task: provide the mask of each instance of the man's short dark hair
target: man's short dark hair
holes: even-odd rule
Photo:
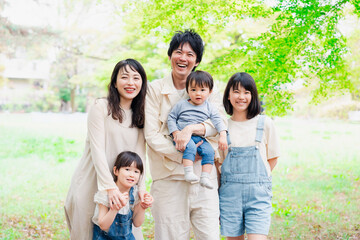
[[[174,50],[179,49],[179,45],[181,49],[182,47],[185,43],[189,43],[196,55],[196,63],[200,63],[201,62],[204,50],[204,45],[202,39],[199,34],[197,34],[194,30],[190,29],[188,29],[183,32],[181,31],[177,31],[172,38],[171,42],[170,42],[168,51],[168,55],[170,58]],[[195,66],[193,70],[197,67]]]

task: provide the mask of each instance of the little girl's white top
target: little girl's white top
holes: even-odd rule
[[[244,121],[233,121],[232,119],[228,119],[228,131],[230,135],[231,147],[246,147],[255,145],[256,131],[258,120],[260,115],[258,115],[251,119]],[[279,139],[275,128],[274,123],[271,118],[265,116],[264,130],[262,140],[259,147],[260,154],[266,168],[268,174],[270,177],[271,173],[270,166],[267,160],[270,159],[275,158],[280,156]],[[225,158],[228,151],[223,152],[225,153],[221,153],[221,163]]]
[[[110,208],[107,191],[99,191],[95,194],[94,199],[94,201],[96,204],[94,215],[92,219],[93,223],[97,225],[98,225],[99,205],[97,204],[101,204],[109,208]],[[125,215],[129,213],[131,207],[131,209],[133,209],[135,205],[139,203],[140,201],[138,194],[138,186],[136,185],[132,188],[134,188],[133,192],[134,200],[135,200],[133,205],[131,206],[130,207],[129,201],[130,201],[130,197],[129,195],[129,200],[125,206],[118,211],[119,214]]]

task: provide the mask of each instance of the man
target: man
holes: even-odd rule
[[[204,49],[203,41],[197,33],[191,30],[187,30],[183,32],[176,32],[169,45],[168,54],[172,69],[171,74],[162,79],[156,80],[150,83],[146,99],[145,112],[145,123],[144,132],[148,147],[148,154],[152,179],[151,193],[154,198],[152,212],[155,222],[155,239],[169,240],[180,239],[188,240],[190,236],[190,225],[194,232],[196,239],[219,239],[219,204],[217,188],[212,189],[204,188],[197,182],[193,184],[185,181],[181,153],[185,148],[192,135],[209,136],[215,135],[216,131],[209,121],[202,123],[188,126],[171,138],[168,131],[167,122],[168,115],[173,106],[182,99],[188,98],[185,88],[186,78],[201,62]],[[221,97],[215,89],[208,100],[214,104],[220,109],[225,118],[221,105]],[[216,168],[213,168],[210,177],[213,185],[217,186]],[[194,163],[194,172],[199,176],[201,169],[200,160]],[[217,149],[217,143],[208,138],[215,149]],[[174,147],[173,140],[176,144]]]

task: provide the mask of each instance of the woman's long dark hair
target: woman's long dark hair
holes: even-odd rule
[[[142,84],[141,89],[137,96],[133,99],[131,104],[132,114],[132,120],[131,127],[143,128],[145,118],[144,113],[145,101],[145,97],[147,89],[147,79],[145,71],[142,66],[139,62],[133,59],[128,59],[120,61],[116,64],[113,71],[111,76],[111,80],[108,86],[108,94],[107,98],[108,102],[108,115],[112,115],[113,120],[119,120],[120,124],[123,120],[123,111],[120,107],[120,95],[116,87],[116,83],[118,74],[120,69],[126,70],[126,66],[129,66],[131,70],[135,71],[139,73],[142,79]]]

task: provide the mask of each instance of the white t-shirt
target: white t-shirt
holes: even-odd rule
[[[100,204],[101,204],[109,208],[110,208],[107,191],[99,191],[95,194],[94,199],[94,201],[96,204],[94,215],[92,220],[94,224],[98,225],[99,205]],[[130,197],[129,195],[129,200],[126,205],[117,212],[123,215],[129,214],[130,208],[130,206],[132,210],[136,204],[137,205],[140,202],[138,194],[138,188],[136,184],[133,188],[134,188],[133,193],[134,199],[134,203],[131,207],[130,204],[129,205]]]
[[[232,119],[228,119],[228,131],[230,135],[231,147],[243,147],[252,146],[256,145],[255,141],[256,135],[256,129],[259,117],[258,115],[253,118],[246,121],[233,121]],[[270,165],[267,160],[280,156],[279,141],[273,121],[269,117],[265,117],[265,121],[263,135],[262,140],[259,146],[259,151],[269,176],[271,175]],[[224,160],[227,154],[227,150],[222,155],[221,163]]]
[[[181,98],[183,98],[185,95],[186,91],[185,87],[184,89],[179,89],[181,90],[177,89],[177,91],[178,93]]]

